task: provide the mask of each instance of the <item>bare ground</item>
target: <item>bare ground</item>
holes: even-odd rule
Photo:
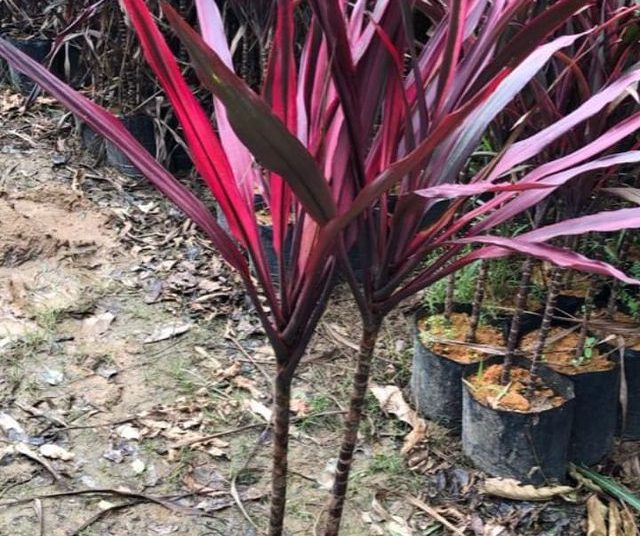
[[[43,98],[34,110],[21,115],[19,98],[3,90],[0,103],[0,429],[0,535],[231,535],[260,534],[266,525],[269,482],[270,433],[267,425],[273,355],[234,275],[229,272],[190,223],[140,180],[129,179],[101,166],[77,149],[71,130],[60,111]],[[405,459],[399,451],[409,426],[382,412],[374,396],[370,396],[351,486],[343,534],[448,534],[442,519],[466,534],[486,535],[527,534],[586,534],[585,492],[568,501],[540,503],[503,501],[481,493],[483,476],[470,468],[460,453],[459,438],[430,423],[424,439]],[[339,287],[294,383],[288,534],[313,534],[320,524],[340,435],[340,413],[347,403],[354,345],[359,330],[346,290]],[[401,310],[389,320],[380,343],[373,382],[406,387],[411,359],[411,341],[406,316]],[[619,458],[606,464],[637,491],[640,473],[637,445],[627,445]],[[406,497],[416,497],[433,509],[429,514]]]

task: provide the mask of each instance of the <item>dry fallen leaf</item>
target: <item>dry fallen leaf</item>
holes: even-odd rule
[[[290,404],[290,410],[294,413],[299,417],[305,417],[309,415],[310,409],[305,399],[297,398],[292,398]]]
[[[268,422],[271,422],[272,411],[263,404],[253,399],[244,401],[245,408],[258,415]]]
[[[248,391],[253,397],[257,398],[261,398],[265,395],[257,388],[256,382],[246,377],[238,375],[232,378],[232,382],[235,386]]]
[[[535,487],[532,485],[525,485],[514,479],[504,478],[489,478],[485,480],[484,491],[488,494],[509,499],[523,501],[544,501],[549,500],[557,496],[567,494],[576,490],[569,486],[553,486]]]
[[[118,435],[124,439],[131,440],[136,440],[136,441],[140,439],[141,435],[140,431],[136,428],[129,424],[124,424],[115,429]]]
[[[607,536],[607,532],[605,520],[605,517],[607,513],[607,508],[599,499],[597,495],[593,494],[587,500],[586,504],[587,508],[588,520],[587,536]]]
[[[135,475],[139,475],[143,473],[145,471],[146,467],[145,462],[139,459],[135,459],[130,464],[133,471]]]
[[[425,437],[427,428],[426,421],[418,416],[416,412],[412,409],[404,399],[401,390],[395,385],[381,386],[372,385],[370,390],[378,401],[382,410],[395,415],[401,420],[412,427],[412,431],[405,437],[405,441],[401,451],[404,454],[408,453],[411,449]]]
[[[608,527],[608,536],[625,536],[622,526],[622,519],[620,513],[620,509],[615,501],[611,501],[609,504]]]
[[[148,344],[161,341],[181,335],[187,332],[191,329],[191,324],[187,323],[181,324],[174,324],[167,326],[156,328],[150,336],[144,339],[143,343]]]
[[[105,312],[85,319],[82,323],[82,334],[89,337],[94,337],[99,336],[107,332],[112,323],[115,319],[115,315],[109,312]]]
[[[12,417],[5,413],[0,413],[0,427],[5,435],[9,436],[11,432],[21,435],[25,435],[25,432],[21,425]]]
[[[44,444],[39,447],[39,451],[42,456],[52,459],[59,459],[64,461],[68,461],[72,460],[75,456],[75,454],[57,445],[53,444]]]

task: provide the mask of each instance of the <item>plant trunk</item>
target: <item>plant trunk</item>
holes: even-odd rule
[[[286,501],[287,479],[287,468],[289,425],[289,416],[291,385],[291,376],[280,369],[274,383],[273,444],[272,477],[272,490],[270,510],[269,531],[269,536],[281,536],[283,529]]]
[[[503,369],[501,379],[502,386],[508,384],[510,380],[511,370],[513,357],[520,338],[521,321],[522,315],[527,305],[533,265],[533,258],[527,257],[523,263],[522,268],[522,273],[516,301],[515,308],[510,326],[505,357],[503,364]]]
[[[466,342],[472,343],[475,342],[477,329],[480,317],[480,311],[484,297],[486,280],[488,271],[488,263],[485,261],[481,261],[476,281],[476,285],[473,299],[471,316],[469,322],[468,330],[465,338]]]
[[[538,364],[541,360],[548,336],[550,331],[552,318],[555,312],[555,305],[562,280],[562,271],[556,267],[553,272],[550,282],[539,335],[535,348],[531,368],[531,374],[535,374]]]
[[[448,321],[450,321],[453,310],[453,305],[455,289],[455,273],[453,273],[448,276],[447,282],[445,299],[444,308],[444,318]]]
[[[353,386],[348,414],[345,420],[345,427],[332,492],[332,497],[330,502],[325,536],[337,536],[339,530],[348,484],[349,473],[357,440],[358,431],[367,390],[373,352],[380,328],[380,322],[378,321],[364,327],[357,360]]]

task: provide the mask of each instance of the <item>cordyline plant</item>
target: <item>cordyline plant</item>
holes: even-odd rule
[[[276,354],[274,442],[270,535],[282,533],[285,501],[289,395],[293,374],[322,312],[331,289],[334,264],[339,262],[361,312],[363,329],[352,398],[329,513],[327,535],[338,532],[374,345],[383,319],[399,302],[472,262],[520,252],[566,266],[632,281],[614,267],[544,243],[560,235],[640,226],[640,209],[627,209],[549,226],[510,239],[485,233],[534,205],[556,188],[585,172],[640,159],[640,151],[599,157],[600,153],[640,126],[637,115],[578,150],[520,173],[514,172],[543,149],[619,97],[640,77],[640,70],[633,70],[543,131],[504,149],[492,164],[471,178],[461,174],[490,122],[554,54],[584,37],[579,34],[547,38],[587,3],[582,0],[560,0],[513,33],[509,23],[531,4],[524,0],[454,0],[445,8],[429,9],[426,2],[309,0],[312,16],[299,59],[295,54],[294,0],[277,0],[275,28],[262,94],[257,95],[231,70],[231,57],[214,0],[197,0],[201,34],[190,28],[170,6],[163,4],[163,13],[190,54],[195,70],[215,99],[217,133],[213,129],[185,83],[143,0],[122,0],[147,58],[175,109],[197,169],[211,189],[229,225],[230,235],[223,231],[204,205],[146,154],[115,118],[73,91],[0,39],[0,56],[30,76],[96,130],[113,141],[152,182],[201,227],[228,263],[240,273]],[[277,269],[272,274],[258,232],[253,202],[255,190],[263,195],[272,218]],[[435,19],[432,34],[424,46],[416,47],[411,28],[411,10],[418,6]],[[242,252],[249,254],[255,268],[256,286]],[[434,216],[436,203],[447,205]],[[410,57],[409,69],[404,71],[404,57]]]
[[[585,38],[558,52],[505,111],[496,123],[502,123],[525,118],[522,125],[526,132],[536,132],[551,125],[574,110],[604,88],[617,82],[638,61],[640,24],[635,3],[631,0],[596,0],[568,22],[562,30],[588,33]],[[638,99],[623,94],[582,123],[551,143],[534,158],[539,163],[577,150],[598,138],[613,127],[640,111]],[[560,188],[554,198],[556,210],[566,217],[573,217],[590,212],[602,206],[606,197],[596,193],[619,173],[619,166],[612,166],[605,170],[596,170],[584,173]],[[524,261],[517,301],[507,347],[507,363],[511,361],[519,336],[521,316],[526,305],[527,291],[531,279],[532,263],[530,258]],[[540,359],[550,327],[562,279],[562,272],[556,267],[551,275],[539,339],[534,351],[534,363]],[[634,135],[619,139],[607,148],[604,155],[638,148],[639,142]],[[582,355],[587,323],[583,321],[579,343],[575,355]],[[611,285],[610,308],[615,304],[615,282]],[[503,382],[507,383],[509,366],[504,367]],[[567,241],[573,247],[580,242],[574,238]],[[587,297],[591,300],[595,288],[590,288]],[[588,318],[588,308],[585,302],[584,320]],[[544,208],[539,206],[539,218],[543,217]],[[591,278],[590,287],[595,287],[595,279]],[[498,134],[502,131],[498,128],[493,131]]]

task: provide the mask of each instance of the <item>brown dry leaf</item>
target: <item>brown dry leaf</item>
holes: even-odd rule
[[[68,461],[72,460],[75,456],[75,454],[57,445],[53,444],[44,444],[39,447],[39,451],[41,455],[47,458],[54,459],[59,459],[64,461]]]
[[[544,501],[549,500],[557,496],[574,492],[576,490],[569,486],[553,486],[535,487],[532,485],[525,485],[517,480],[508,478],[489,478],[485,480],[484,491],[488,494],[509,499],[523,501]]]
[[[408,424],[412,427],[412,431],[407,435],[401,452],[404,454],[408,453],[411,449],[425,437],[427,428],[426,421],[418,416],[416,412],[405,401],[401,391],[398,387],[393,385],[383,386],[372,385],[370,390],[378,401],[382,410],[395,415],[402,421]]]
[[[224,379],[229,379],[233,378],[239,374],[243,365],[239,362],[235,362],[225,369],[221,371],[221,377]]]
[[[83,320],[81,329],[84,336],[93,338],[105,334],[115,319],[115,315],[109,312],[105,312],[85,319]]]
[[[306,401],[306,400],[298,398],[292,398],[290,404],[290,410],[294,413],[299,417],[305,417],[309,415],[310,409]]]
[[[253,397],[258,398],[263,398],[263,394],[257,387],[256,382],[246,377],[238,375],[232,378],[232,384],[239,388],[247,390]]]
[[[599,499],[597,495],[593,494],[588,499],[586,503],[588,516],[588,521],[587,536],[607,536],[607,532],[605,520],[605,517],[607,513],[607,508]]]
[[[244,407],[253,413],[263,418],[267,422],[271,422],[272,411],[263,404],[253,399],[244,401]]]
[[[622,522],[622,534],[625,536],[636,536],[638,533],[638,529],[636,521],[633,513],[629,509],[625,504],[620,511],[621,518]]]
[[[622,519],[620,514],[620,510],[616,502],[612,501],[609,504],[608,529],[608,536],[625,536],[622,527]]]
[[[27,289],[26,284],[23,278],[16,274],[11,274],[8,285],[9,294],[11,303],[20,311],[25,311],[27,308]]]

